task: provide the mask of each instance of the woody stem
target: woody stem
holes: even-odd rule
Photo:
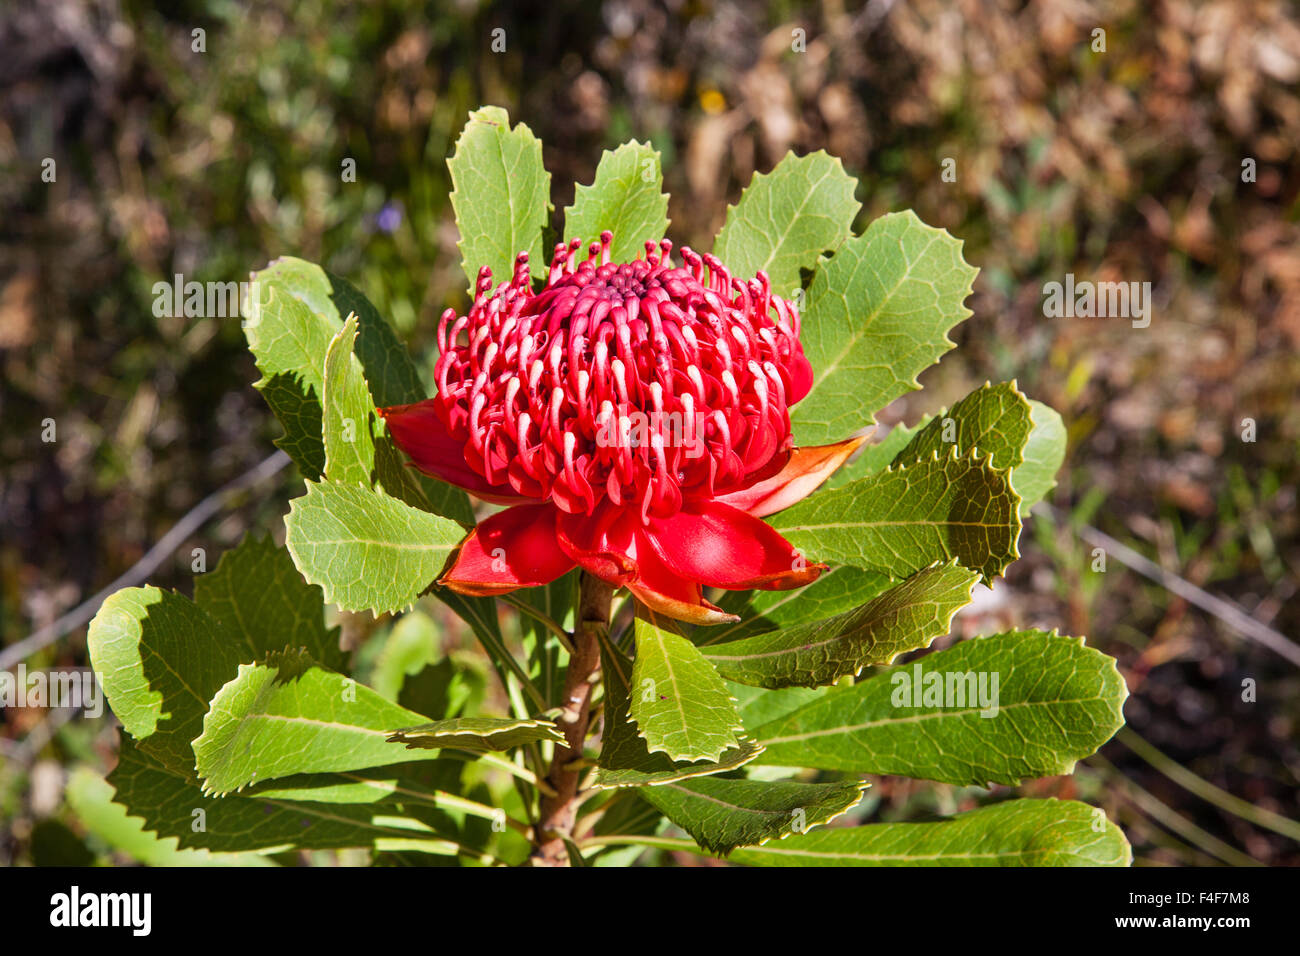
[[[600,676],[600,639],[609,629],[613,587],[585,572],[581,576],[575,634],[571,635],[573,649],[566,674],[560,715],[557,720],[566,742],[557,746],[546,780],[555,795],[542,795],[537,830],[537,846],[531,858],[532,864],[543,866],[568,866],[570,861],[566,842],[572,838],[577,813],[583,748],[589,729],[592,692]]]

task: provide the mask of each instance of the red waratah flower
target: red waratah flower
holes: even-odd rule
[[[544,288],[531,291],[527,253],[518,255],[512,280],[493,289],[490,268],[481,268],[469,316],[444,313],[438,329],[437,396],[423,402],[380,409],[394,440],[419,469],[488,501],[512,506],[483,520],[469,534],[439,583],[463,594],[490,595],[550,582],[577,565],[614,586],[625,586],[653,611],[701,624],[735,620],[702,597],[702,587],[788,589],[814,581],[825,566],[809,563],[761,517],[783,509],[813,491],[860,445],[858,438],[823,447],[794,449],[788,409],[808,393],[814,376],[799,343],[800,317],[792,304],[774,295],[764,272],[748,282],[732,277],[718,259],[682,248],[683,267],[671,264],[671,242],[647,243],[645,257],[629,263],[610,263],[610,232],[579,262],[580,239],[557,247]]]

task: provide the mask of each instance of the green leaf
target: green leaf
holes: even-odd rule
[[[827,619],[704,648],[705,657],[724,679],[769,688],[796,686],[815,687],[829,684],[846,675],[857,675],[865,666],[889,663],[901,653],[928,646],[935,638],[947,634],[953,613],[970,602],[972,588],[979,575],[952,562],[924,569],[858,609]]]
[[[461,238],[458,243],[472,298],[480,266],[490,266],[495,283],[511,280],[517,253],[528,251],[532,276],[546,276],[550,260],[544,257],[543,230],[550,216],[550,175],[543,165],[542,144],[524,123],[511,128],[507,110],[490,105],[472,113],[457,142],[455,153],[447,163],[454,188],[450,196]]]
[[[734,770],[754,759],[762,751],[751,738],[741,736],[736,746],[724,752],[718,761],[674,762],[662,753],[651,753],[630,715],[629,700],[632,663],[606,640],[602,645],[602,673],[605,692],[604,729],[597,769],[593,777],[593,786],[599,789],[666,784],[673,781]]]
[[[865,445],[855,457],[830,476],[823,488],[828,490],[840,487],[852,481],[873,473],[885,470],[893,463],[895,457],[933,417],[925,416],[914,426],[894,425],[885,437],[876,443]]]
[[[1029,400],[1033,427],[1023,453],[1024,461],[1013,473],[1012,481],[1021,499],[1020,513],[1022,518],[1027,517],[1033,505],[1042,500],[1056,484],[1055,477],[1064,460],[1067,444],[1067,432],[1060,416],[1052,407],[1039,402]]]
[[[1074,801],[1041,800],[1014,800],[975,810],[941,822],[872,824],[853,828],[828,828],[790,837],[780,843],[738,851],[730,858],[734,863],[756,866],[1129,866],[1132,853],[1122,832],[1097,809]]]
[[[140,741],[142,748],[169,768],[184,775],[193,775],[195,763],[190,742],[199,735],[209,700],[235,672],[240,660],[234,639],[226,639],[220,625],[186,597],[148,586],[120,590],[109,597],[89,625],[88,642],[91,661],[110,705],[128,734]]]
[[[393,626],[380,651],[368,680],[369,685],[386,700],[397,702],[407,680],[439,660],[440,650],[437,627],[429,616],[418,608],[412,612],[401,616]],[[439,709],[428,713],[443,713]]]
[[[195,578],[194,602],[223,628],[238,646],[239,663],[247,663],[276,651],[301,648],[327,667],[341,669],[344,657],[339,647],[338,629],[326,627],[324,616],[324,598],[320,588],[303,581],[286,549],[275,545],[269,537],[249,535],[235,548],[222,555],[215,569]],[[233,664],[223,680],[235,674]]]
[[[345,771],[380,766],[411,758],[386,740],[396,728],[422,722],[425,718],[383,699],[376,692],[346,676],[312,665],[310,659],[298,654],[272,655],[265,664],[241,665],[237,675],[216,694],[204,719],[202,735],[193,742],[198,772],[208,792],[225,794],[255,782],[294,774]]]
[[[580,238],[586,243],[598,240],[602,230],[613,231],[611,262],[629,262],[643,254],[645,241],[659,242],[665,235],[669,222],[667,215],[668,197],[662,190],[661,154],[650,145],[633,141],[621,145],[617,150],[603,152],[592,186],[576,185],[574,203],[565,210],[565,239]]]
[[[815,373],[811,390],[791,412],[792,425],[798,444],[808,446],[839,441],[874,421],[874,413],[905,392],[919,387],[915,377],[953,346],[946,333],[971,313],[962,303],[970,293],[977,270],[965,263],[961,254],[962,243],[941,230],[927,226],[910,211],[886,215],[874,221],[862,235],[845,241],[831,258],[819,261],[808,294],[800,341]]]
[[[468,624],[490,659],[503,684],[508,687],[514,679],[528,695],[531,712],[538,713],[549,708],[548,698],[543,696],[506,643],[501,631],[496,599],[488,597],[468,596],[440,587],[432,593]]]
[[[740,846],[751,846],[805,831],[840,816],[859,803],[868,784],[864,782],[809,784],[781,781],[768,782],[717,778],[701,778],[641,789],[637,794],[661,811],[674,823],[690,834],[700,846],[723,856]]]
[[[771,690],[727,681],[728,690],[737,701],[737,707],[745,727],[758,727],[801,708],[823,696],[827,688],[790,687],[777,690]]]
[[[911,664],[880,671],[855,686],[835,687],[809,705],[755,729],[754,734],[765,747],[761,763],[867,773],[892,774],[956,784],[985,786],[1071,772],[1077,760],[1092,754],[1123,725],[1122,706],[1128,692],[1112,658],[1084,645],[1083,640],[1039,631],[1020,631],[966,641]]]
[[[215,852],[276,852],[286,849],[319,849],[374,846],[378,840],[434,836],[434,830],[419,821],[395,815],[390,808],[362,805],[330,805],[272,800],[232,795],[220,797],[206,795],[192,777],[171,769],[142,750],[131,738],[122,738],[117,767],[107,776],[115,791],[115,801],[127,808],[131,816],[141,818],[146,829],[162,838],[176,837],[181,848],[200,848]]]
[[[326,351],[350,313],[357,317],[357,331],[354,348],[371,395],[380,407],[415,402],[428,396],[413,358],[372,304],[353,285],[312,263],[292,257],[281,257],[253,276],[254,284],[246,310],[245,332],[264,377],[258,386],[287,431],[278,444],[289,452],[307,479],[319,479],[325,468],[321,407]],[[394,496],[471,526],[475,520],[467,497],[461,489],[404,468],[403,459],[385,435],[377,440],[379,479]],[[422,497],[415,500],[398,481],[418,486]]]
[[[888,574],[841,565],[827,569],[812,583],[801,588],[785,591],[725,591],[717,602],[721,608],[740,617],[739,622],[696,629],[693,636],[697,646],[706,647],[776,629],[819,620],[853,609],[887,590],[892,581]]]
[[[950,409],[933,416],[895,456],[893,464],[904,465],[934,457],[950,458],[952,445],[961,457],[976,451],[981,458],[988,457],[997,470],[1016,469],[1023,461],[1023,452],[1032,427],[1029,404],[1013,382],[995,385],[987,384],[969,394]]]
[[[726,223],[716,239],[713,252],[736,276],[748,278],[765,269],[777,294],[793,299],[795,290],[803,287],[800,269],[812,269],[823,251],[836,249],[850,234],[853,221],[861,205],[855,200],[856,180],[845,172],[840,160],[820,150],[803,157],[787,154],[769,174],[756,174],[738,203],[728,210]]]
[[[286,520],[288,549],[306,581],[322,586],[326,600],[349,610],[395,611],[409,606],[430,585],[465,535],[464,529],[454,521],[421,511],[379,491],[352,485],[307,482],[307,495],[293,500]]]
[[[330,342],[337,330],[326,317],[317,314],[292,293],[292,289],[277,267],[277,262],[254,275],[245,309],[244,332],[262,378],[255,384],[284,428],[285,434],[275,443],[288,453],[306,478],[315,479],[321,475],[325,464],[321,430],[321,402],[324,358]]]
[[[371,391],[379,404],[386,406],[418,401],[426,396],[426,389],[411,355],[376,308],[350,283],[315,264],[298,258],[285,256],[275,260],[253,276],[260,286],[277,288],[300,302],[322,320],[321,326],[331,337],[336,334],[349,314],[356,314],[358,331],[354,351],[362,364]],[[313,364],[323,370],[324,351],[318,351],[309,356]]]
[[[375,444],[372,431],[375,419],[374,406],[360,363],[352,352],[357,332],[355,316],[349,316],[344,326],[332,339],[325,355],[322,405],[324,443],[326,458],[325,477],[332,481],[369,486],[375,463]]]
[[[547,741],[563,743],[565,739],[554,723],[546,720],[475,717],[463,717],[454,719],[431,722],[394,731],[388,738],[390,742],[406,744],[407,749],[440,749],[449,748],[471,750],[504,751],[528,743]]]
[[[650,752],[662,752],[675,761],[718,760],[724,752],[739,745],[737,734],[742,726],[732,700],[717,672],[689,640],[639,617],[636,622],[636,657],[632,673],[630,711]]]
[[[263,856],[249,853],[210,853],[205,850],[178,848],[174,838],[161,838],[145,831],[141,821],[129,815],[124,807],[113,802],[114,790],[109,783],[88,767],[80,766],[70,774],[66,790],[67,802],[85,829],[114,850],[148,866],[269,866],[274,864]]]
[[[1018,513],[1019,498],[1011,487],[1008,472],[993,469],[986,458],[958,457],[954,448],[946,458],[931,458],[864,477],[842,487],[814,495],[771,518],[772,525],[812,560],[849,565],[902,578],[936,562],[956,557],[964,566],[980,571],[989,582],[1018,557],[1017,542],[1021,526]]]
[[[523,644],[529,660],[529,673],[546,700],[556,700],[563,683],[560,662],[561,646],[547,626],[535,616],[525,613],[519,618],[523,633]],[[575,568],[546,585],[524,589],[518,593],[521,602],[569,632],[573,631],[573,623],[570,619],[576,611],[578,572]]]
[[[372,304],[347,281],[307,261],[286,256],[269,265],[255,277],[259,284],[274,285],[316,314],[318,323],[332,338],[342,329],[344,316],[356,315],[356,340],[352,348],[360,361],[373,405],[386,406],[418,402],[428,394],[411,354]],[[380,425],[376,422],[376,479],[391,496],[469,527],[474,523],[473,511],[463,490],[406,467],[406,459]],[[321,431],[320,387],[316,389],[311,401],[300,413],[300,428],[319,439]],[[307,479],[317,479],[325,469],[324,445],[320,448],[320,463],[314,472],[303,471]],[[325,354],[311,356],[324,381]]]

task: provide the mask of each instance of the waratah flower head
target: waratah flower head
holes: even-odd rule
[[[611,234],[606,231],[581,260],[581,239],[558,246],[543,288],[532,291],[527,253],[519,254],[511,281],[494,286],[489,268],[480,270],[470,313],[444,312],[438,331],[437,396],[423,403],[382,410],[395,439],[419,467],[491,501],[537,506],[489,518],[467,541],[443,584],[473,593],[496,593],[556,576],[576,563],[614,584],[659,595],[674,575],[689,579],[659,610],[699,620],[726,618],[700,597],[700,587],[794,587],[814,579],[822,566],[809,564],[756,515],[772,513],[808,493],[858,445],[855,441],[794,454],[789,409],[810,390],[813,373],[799,343],[800,317],[793,304],[774,294],[764,272],[742,281],[714,257],[681,249],[682,265],[673,264],[671,242],[647,243],[644,257],[628,263],[610,262]],[[490,534],[499,548],[483,549]],[[539,547],[549,559],[538,564]]]

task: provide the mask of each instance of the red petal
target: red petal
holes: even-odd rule
[[[639,514],[632,508],[624,508],[605,502],[591,515],[558,511],[557,540],[559,548],[576,564],[615,587],[623,586],[635,576],[637,568],[635,557],[635,536]]]
[[[802,586],[816,579],[825,565],[811,564],[777,531],[757,518],[717,501],[696,502],[673,517],[654,521],[645,535],[671,571],[692,582],[730,589],[788,589]],[[646,563],[642,554],[640,564]]]
[[[810,363],[800,348],[791,357],[787,364],[786,369],[790,379],[787,396],[787,406],[793,406],[804,398],[811,389],[814,377]]]
[[[829,445],[795,449],[782,470],[741,490],[720,495],[715,500],[760,518],[778,512],[801,500],[817,488],[846,461],[849,456],[861,446],[868,435],[864,435]]]
[[[483,596],[504,593],[519,588],[546,584],[571,569],[574,563],[556,544],[556,508],[549,504],[513,506],[480,522],[463,542],[452,567],[438,582],[460,593]]]
[[[536,500],[520,496],[508,485],[491,485],[482,475],[470,468],[466,462],[464,443],[450,435],[436,412],[436,399],[428,399],[417,403],[376,409],[397,445],[420,471],[461,488],[481,499],[499,504],[515,504]]]
[[[740,617],[723,611],[703,598],[700,584],[676,574],[660,560],[649,540],[649,535],[643,531],[638,533],[637,564],[639,573],[635,580],[627,584],[628,589],[647,607],[653,611],[672,618],[696,624],[714,624],[737,622]]]

